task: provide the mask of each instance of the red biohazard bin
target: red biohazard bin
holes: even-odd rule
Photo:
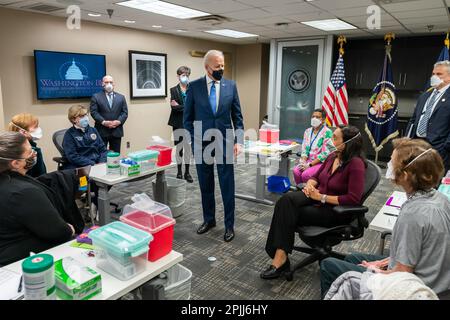
[[[149,261],[153,262],[168,254],[172,251],[174,229],[175,219],[172,218],[170,208],[162,204],[155,202],[154,206],[146,211],[136,210],[123,214],[120,218],[121,221],[127,224],[152,234],[154,240],[149,244],[148,259]]]
[[[259,134],[260,132],[260,140],[261,142],[270,143],[278,143],[279,141],[279,129],[260,129]]]
[[[148,150],[152,150],[159,151],[157,166],[165,166],[171,164],[172,160],[172,148],[167,146],[159,145],[154,145],[146,148]]]

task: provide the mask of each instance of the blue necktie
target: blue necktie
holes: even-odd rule
[[[432,112],[433,106],[438,95],[438,91],[436,89],[428,100],[426,104],[426,109],[424,114],[419,121],[417,130],[417,134],[422,137],[426,136],[427,129],[428,125],[428,122]]]
[[[215,83],[216,82],[212,81],[211,90],[210,88],[209,102],[212,109],[213,114],[217,113],[216,112],[216,92]]]

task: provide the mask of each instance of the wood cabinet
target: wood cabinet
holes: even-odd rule
[[[395,39],[392,44],[392,66],[394,82],[398,91],[424,91],[439,53],[443,46],[444,36],[439,34],[438,36],[416,37],[407,37]],[[349,39],[345,49],[344,61],[347,84],[347,88],[351,90],[372,90],[379,79],[384,61],[385,49],[385,43],[383,38],[374,38],[372,39]],[[334,62],[338,58],[336,52]]]
[[[366,157],[370,159],[375,159],[375,152],[373,148],[369,138],[365,130],[367,119],[367,115],[357,114],[349,114],[349,124],[355,126],[360,130],[363,140],[364,149]],[[389,161],[391,155],[393,150],[391,142],[387,142],[379,152],[378,159],[382,161]],[[404,117],[398,117],[398,129],[399,133],[398,137],[403,137],[406,133],[406,128],[410,118]]]

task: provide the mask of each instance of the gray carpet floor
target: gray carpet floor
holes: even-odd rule
[[[187,184],[186,201],[182,208],[181,214],[176,220],[173,249],[183,254],[182,264],[192,271],[191,299],[198,300],[210,299],[225,300],[256,300],[260,299],[273,300],[311,300],[320,299],[319,267],[316,262],[296,272],[293,281],[289,282],[283,279],[263,280],[259,278],[259,273],[268,266],[270,259],[265,252],[264,248],[274,207],[236,199],[235,226],[235,239],[228,243],[224,242],[223,208],[217,176],[216,177],[216,215],[217,227],[202,235],[196,234],[196,229],[203,221],[202,217],[200,193],[195,167],[190,172],[194,178],[194,183]],[[145,192],[151,196],[153,195],[151,178],[137,182],[120,184],[111,189],[112,199],[122,207],[131,201],[131,196],[135,193]],[[342,243],[334,248],[340,252],[347,253],[354,252],[376,253],[379,243],[380,233],[367,229],[363,238],[354,241]],[[365,203],[370,209],[366,216],[370,222],[394,189],[392,183],[383,177],[378,186]],[[247,164],[235,165],[236,192],[254,194],[256,167]],[[291,262],[299,261],[306,256],[301,253],[295,252],[290,256]],[[176,177],[176,168],[166,171],[167,177]],[[268,198],[276,200],[278,195],[268,193]],[[297,238],[296,243],[302,243]]]

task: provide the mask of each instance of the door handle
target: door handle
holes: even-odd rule
[[[405,86],[406,84],[407,75],[405,72],[404,77],[403,85]]]
[[[400,86],[402,83],[402,73],[400,73],[399,76],[399,80],[398,85]]]

